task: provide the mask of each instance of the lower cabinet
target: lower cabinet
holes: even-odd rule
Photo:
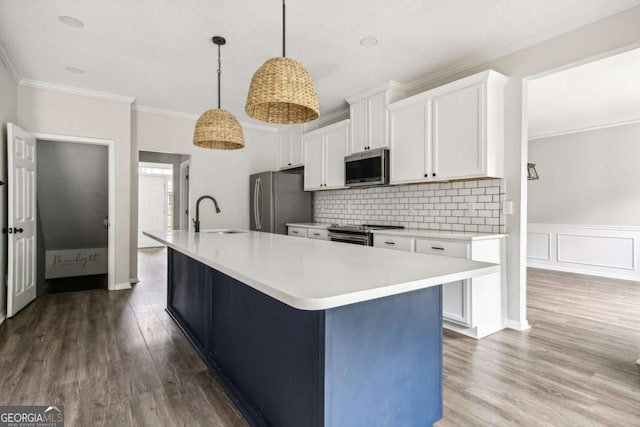
[[[323,240],[330,240],[329,234],[327,229],[321,228],[304,227],[294,226],[287,226],[287,233],[289,236],[300,237],[305,237],[310,239]]]
[[[506,296],[503,290],[502,273],[495,273],[489,275],[443,284],[442,289],[442,304],[444,327],[474,338],[481,338],[504,328],[504,317],[503,300]],[[416,236],[407,236],[387,235],[376,233],[374,237],[374,246],[400,250],[414,251],[419,253],[468,259],[473,260],[501,264],[504,256],[503,239],[499,238],[463,241],[459,240],[432,239]]]
[[[471,311],[470,296],[470,287],[472,279],[448,283],[443,285],[443,319],[461,324],[469,327],[473,326]],[[416,239],[416,252],[421,253],[467,259],[470,259],[471,247],[471,243]]]

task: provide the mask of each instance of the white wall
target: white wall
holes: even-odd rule
[[[129,283],[130,257],[130,233],[131,161],[131,106],[128,102],[109,100],[60,92],[53,90],[18,86],[18,122],[21,127],[32,132],[52,134],[106,139],[115,141],[115,178],[116,184],[115,219],[110,219],[115,226],[115,286],[124,286]]]
[[[529,161],[535,163],[540,179],[528,182],[528,205],[529,223],[640,226],[640,179],[638,175],[640,158],[640,123],[533,140],[529,141]]]
[[[15,123],[17,120],[17,87],[16,82],[12,79],[4,64],[0,60],[0,127],[1,131],[0,140],[0,180],[7,183],[6,156],[7,147],[6,136],[6,122],[11,122]],[[6,280],[7,240],[6,235],[3,235],[0,245],[0,319],[3,318],[6,312]],[[6,208],[7,210],[6,186],[0,187],[0,227],[7,227]]]
[[[206,194],[214,196],[218,202],[221,210],[221,214],[216,214],[212,204],[205,200],[201,206],[201,228],[222,228],[226,227],[249,228],[249,174],[277,169],[278,141],[276,132],[257,130],[244,127],[245,148],[238,150],[210,150],[194,146],[192,142],[195,120],[143,112],[133,112],[133,139],[139,150],[146,151],[187,154],[191,155],[190,168],[191,217],[195,216],[195,203],[198,197]]]
[[[472,67],[458,73],[453,73],[444,78],[438,78],[411,89],[411,94],[426,90],[490,68],[511,77],[505,88],[505,149],[504,156],[507,199],[514,201],[514,212],[512,216],[507,216],[507,232],[511,234],[507,240],[507,325],[520,329],[528,327],[526,316],[526,239],[527,217],[527,182],[524,178],[527,159],[526,110],[523,115],[526,103],[526,87],[522,80],[535,76],[540,76],[551,71],[625,48],[637,47],[640,39],[640,7],[636,7],[498,59]]]

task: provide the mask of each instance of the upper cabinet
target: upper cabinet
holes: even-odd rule
[[[309,191],[345,188],[344,158],[347,154],[349,139],[349,119],[312,131],[303,135],[304,147],[304,190]]]
[[[390,183],[395,184],[417,182],[490,177],[497,178],[503,177],[503,123],[504,117],[503,92],[507,77],[494,71],[489,70],[405,99],[390,105]]]
[[[302,125],[295,125],[279,133],[279,167],[281,170],[290,168],[299,167],[304,165],[304,153],[302,133]]]
[[[389,146],[389,115],[387,106],[405,96],[405,86],[391,80],[390,82],[346,99],[350,106],[351,127],[348,154]]]

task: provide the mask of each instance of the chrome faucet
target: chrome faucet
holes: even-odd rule
[[[200,232],[200,222],[199,217],[200,213],[200,204],[203,199],[211,199],[215,206],[216,213],[220,213],[221,211],[215,198],[211,196],[207,195],[204,195],[199,198],[196,203],[196,218],[192,219],[194,227],[194,231],[197,232],[195,233]]]

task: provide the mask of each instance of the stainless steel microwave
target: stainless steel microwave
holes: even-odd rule
[[[355,154],[345,157],[345,185],[348,187],[359,187],[379,185],[384,185],[389,183],[389,150],[385,148],[381,148]]]

